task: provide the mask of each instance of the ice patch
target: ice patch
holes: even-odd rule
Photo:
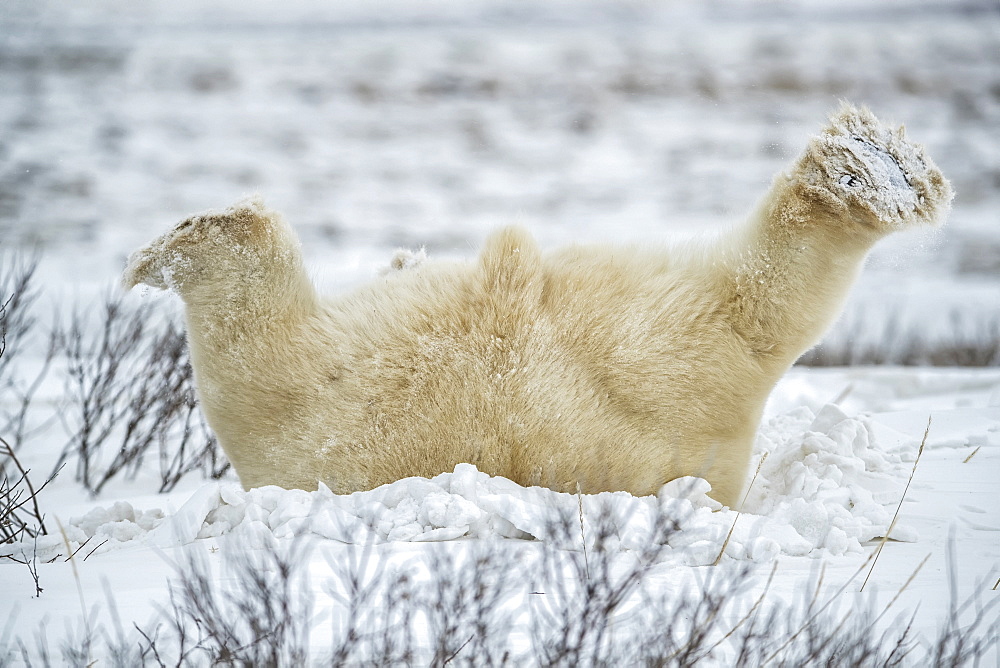
[[[768,454],[757,480],[751,488],[744,508],[747,512],[766,517],[772,522],[787,524],[816,548],[836,554],[859,550],[861,543],[882,536],[888,528],[902,493],[909,466],[902,457],[917,444],[908,445],[902,452],[887,452],[877,446],[874,431],[866,418],[850,418],[834,405],[826,405],[816,416],[807,408],[801,408],[775,418],[762,428],[756,447],[758,457]],[[898,540],[916,540],[915,532],[897,523],[892,536]]]

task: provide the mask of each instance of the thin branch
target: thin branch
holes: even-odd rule
[[[54,477],[54,475],[45,481],[39,489],[36,491],[27,474],[29,472],[23,468],[10,445],[0,436],[0,442],[4,447],[6,453],[14,463],[21,474],[24,483],[28,489],[29,493],[29,498],[32,502],[33,508],[33,516],[37,521],[42,535],[47,535],[47,530],[38,504],[37,495],[39,491],[49,484]]]
[[[740,508],[736,511],[737,515],[725,539],[718,555],[713,564],[715,567],[720,563],[727,547],[734,532],[736,524],[740,517],[743,507],[767,457],[769,453],[765,452],[759,462],[754,475],[740,504]]]
[[[901,507],[905,499],[906,495],[915,473],[918,464],[927,441],[931,425],[932,417],[929,416],[926,429],[919,447],[917,455],[908,480],[892,520],[877,548],[869,571],[859,591],[863,591],[873,571],[879,555],[883,547],[888,541],[893,529],[897,522]]]

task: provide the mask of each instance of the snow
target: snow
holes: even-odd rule
[[[586,3],[396,2],[390,11],[304,0],[280,3],[118,2],[65,3],[19,0],[6,3],[0,19],[0,234],[4,251],[41,246],[42,322],[75,301],[86,305],[117,280],[128,254],[195,211],[222,207],[256,190],[302,235],[308,265],[326,292],[359,285],[387,267],[402,271],[429,257],[469,257],[490,230],[513,220],[531,229],[545,249],[577,241],[643,242],[720,226],[739,218],[844,98],[906,125],[956,187],[955,206],[943,231],[905,232],[877,247],[833,337],[878,338],[889,319],[933,337],[949,337],[957,319],[972,328],[1000,314],[999,172],[1000,34],[995,7],[973,2],[958,6],[915,0],[878,6],[856,2]],[[581,532],[562,551],[593,550],[595,517],[610,508],[616,552],[633,556],[662,509],[681,523],[650,573],[652,587],[693,587],[715,568],[753,566],[755,596],[776,566],[769,596],[796,601],[822,565],[826,582],[845,587],[843,606],[885,605],[905,585],[893,611],[915,613],[915,631],[932,636],[951,597],[996,600],[1000,563],[1000,372],[987,369],[793,369],[774,390],[757,439],[753,467],[761,466],[739,513],[716,506],[701,479],[674,480],[655,497],[561,494],[488,476],[465,464],[430,479],[409,479],[349,496],[271,488],[243,491],[233,479],[209,483],[189,475],[172,494],[155,495],[156,475],[145,469],[134,482],[114,481],[94,500],[65,473],[39,496],[54,531],[30,545],[0,546],[0,554],[39,554],[40,597],[27,567],[0,559],[0,650],[17,636],[31,642],[42,624],[51,640],[87,621],[113,628],[109,598],[126,628],[144,623],[167,598],[167,581],[191,550],[217,568],[235,552],[285,544],[304,531],[319,548],[304,559],[313,590],[325,588],[331,564],[372,544],[379,559],[417,564],[437,546],[459,557],[482,545],[500,545],[526,564],[537,558],[557,516],[583,517]],[[887,208],[916,206],[904,172],[867,144],[850,140],[845,148],[883,177]],[[66,437],[55,420],[19,453],[32,471],[50,471]],[[40,405],[58,407],[64,388],[54,375],[39,392]],[[898,518],[862,593],[856,572],[867,570],[898,509]],[[915,459],[930,418],[930,429],[920,461]]]
[[[160,509],[138,510],[122,500],[67,521],[65,535],[22,546],[0,547],[0,554],[39,550],[39,559],[47,560],[64,549],[75,551],[90,538],[100,540],[96,553],[129,547],[128,542],[161,547],[178,546],[231,533],[249,538],[265,529],[281,540],[304,532],[345,543],[453,540],[462,537],[546,540],[559,517],[573,515],[579,503],[585,518],[611,508],[621,550],[635,549],[651,536],[658,510],[682,522],[683,535],[678,538],[677,560],[691,566],[712,564],[731,525],[738,524],[725,550],[730,558],[767,562],[779,555],[816,556],[861,553],[864,542],[886,534],[902,489],[918,444],[886,428],[888,449],[874,438],[871,418],[851,418],[834,405],[826,405],[817,416],[806,406],[775,417],[761,429],[755,458],[764,458],[737,523],[737,511],[723,508],[705,494],[711,489],[703,479],[683,478],[667,483],[656,497],[635,498],[623,491],[578,497],[541,488],[524,488],[504,478],[488,476],[465,463],[432,479],[409,478],[369,491],[339,497],[324,487],[314,492],[265,487],[245,491],[235,482],[212,483],[199,489],[173,514]],[[916,533],[904,524],[896,526],[890,538],[914,542]]]
[[[31,634],[41,620],[76,620],[76,588],[67,572],[77,567],[90,606],[106,597],[96,585],[106,578],[117,600],[128,599],[129,609],[150,611],[163,598],[171,564],[187,549],[212,545],[216,562],[234,550],[261,549],[306,535],[338,550],[344,545],[382,545],[393,549],[382,556],[409,554],[402,546],[450,543],[463,550],[480,540],[521,546],[533,555],[557,527],[559,517],[582,517],[582,530],[563,550],[594,550],[594,519],[609,511],[614,523],[610,547],[626,555],[647,545],[658,509],[680,523],[655,567],[651,581],[712,568],[730,532],[721,564],[750,563],[763,573],[776,563],[778,570],[770,594],[792,601],[819,562],[825,564],[827,581],[845,584],[873,553],[900,506],[899,517],[872,573],[871,589],[882,605],[903,585],[925,555],[931,556],[895,605],[916,613],[916,629],[930,636],[936,629],[949,593],[949,577],[956,577],[960,595],[987,590],[999,576],[1000,501],[994,486],[1000,471],[1000,406],[991,405],[1000,391],[1000,371],[794,370],[779,386],[757,440],[756,460],[766,455],[739,515],[707,498],[708,483],[692,477],[667,483],[657,497],[636,498],[624,492],[577,496],[538,488],[523,488],[510,481],[485,475],[466,463],[431,479],[409,478],[366,492],[337,496],[325,488],[312,492],[266,487],[246,491],[233,481],[201,483],[182,493],[94,504],[79,516],[50,511],[64,529],[63,535],[21,548],[38,550],[40,563],[85,544],[74,566],[62,559],[41,566],[42,596],[35,599],[28,569],[16,564],[0,564],[9,595],[0,602],[0,620],[11,620],[18,632]],[[827,402],[817,409],[814,395],[838,396],[848,385],[877,395],[892,410],[868,411]],[[322,563],[330,556],[313,555],[315,587],[322,587]],[[960,549],[957,566],[944,563],[950,542]],[[932,422],[920,461],[914,462],[929,417]],[[932,411],[923,406],[931,397],[944,397]],[[856,581],[845,596],[861,598]],[[912,471],[914,479],[904,500],[903,491]],[[867,403],[855,396],[853,406]],[[18,551],[7,545],[0,553]]]

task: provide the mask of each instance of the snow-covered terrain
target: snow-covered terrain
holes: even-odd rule
[[[9,0],[0,7],[0,252],[41,251],[39,319],[64,319],[72,304],[87,305],[116,281],[127,254],[191,212],[224,206],[256,190],[295,225],[318,282],[331,292],[364,282],[386,266],[397,247],[425,248],[431,257],[468,257],[492,228],[515,220],[529,227],[545,248],[580,241],[647,241],[719,227],[741,217],[843,97],[904,123],[952,181],[958,195],[945,230],[899,234],[877,248],[833,338],[878,338],[894,317],[900,330],[946,339],[963,327],[996,341],[1000,310],[1000,11],[992,2],[709,2],[398,2],[375,6],[295,0],[274,4],[154,0],[150,2]],[[465,465],[429,480],[411,479],[348,496],[267,488],[243,491],[232,477],[210,482],[189,474],[174,491],[161,495],[153,461],[132,481],[115,479],[94,499],[65,471],[38,495],[51,531],[36,542],[0,545],[0,555],[37,558],[38,586],[28,567],[0,558],[0,666],[19,637],[36,657],[42,632],[58,658],[61,639],[102,627],[111,637],[145,624],[168,599],[168,581],[194,551],[222,586],[235,580],[224,567],[235,554],[293,548],[297,534],[312,540],[298,563],[314,605],[306,623],[313,660],[331,652],[328,627],[347,613],[331,592],[335,566],[356,557],[413,568],[417,581],[431,577],[443,554],[460,562],[487,545],[529,586],[546,554],[612,554],[618,569],[646,555],[660,517],[679,522],[643,577],[643,588],[663,593],[696,590],[713,573],[753,566],[744,596],[795,603],[818,587],[845,612],[893,604],[879,628],[915,613],[914,630],[930,643],[954,602],[997,603],[1000,569],[1000,371],[984,369],[797,369],[777,386],[758,436],[754,465],[760,464],[741,512],[716,507],[697,478],[670,482],[656,498],[616,494],[576,497],[489,477]],[[52,469],[68,436],[57,413],[65,387],[56,369],[37,393],[39,427],[17,452],[38,483]],[[29,380],[39,364],[40,345],[11,372]],[[516,618],[530,608],[516,597],[532,594],[513,587],[509,604]],[[620,632],[642,617],[623,607]],[[526,653],[531,642],[514,632],[515,645]],[[920,648],[903,663],[922,662]],[[566,516],[580,531],[564,532]]]
[[[794,370],[776,390],[757,444],[757,460],[765,455],[741,515],[719,506],[705,496],[706,482],[685,478],[666,485],[657,498],[616,493],[579,497],[491,478],[464,464],[433,479],[406,479],[372,491],[339,497],[324,489],[313,493],[268,487],[244,492],[235,482],[204,483],[188,480],[184,490],[157,497],[137,491],[109,493],[103,502],[84,500],[72,484],[58,486],[46,495],[49,523],[59,521],[60,531],[35,543],[1,547],[0,554],[38,550],[40,597],[28,569],[18,564],[1,565],[5,593],[0,611],[8,637],[25,636],[30,648],[39,629],[47,629],[50,641],[83,623],[82,609],[92,611],[90,625],[112,629],[123,620],[146,624],[157,605],[164,605],[173,563],[184,563],[184,551],[196,548],[216,572],[235,553],[259,550],[305,535],[320,539],[306,566],[309,588],[317,597],[313,639],[315,659],[324,656],[322,620],[338,613],[335,600],[322,595],[330,587],[329,564],[351,545],[379,547],[369,559],[399,561],[427,577],[431,544],[449,543],[454,558],[503,538],[501,550],[518,550],[517,563],[530,563],[548,543],[567,551],[594,551],[595,524],[604,513],[613,520],[602,549],[627,556],[647,549],[659,511],[679,523],[645,579],[648,588],[670,587],[705,570],[753,562],[753,598],[776,565],[768,596],[791,603],[807,591],[821,564],[828,595],[845,585],[837,601],[847,610],[873,604],[879,612],[904,588],[882,623],[887,627],[903,613],[915,613],[914,630],[931,640],[946,619],[950,598],[990,602],[999,573],[1000,497],[995,491],[1000,468],[1000,371],[805,370]],[[560,534],[559,518],[582,516],[580,533]],[[899,518],[873,567],[869,561],[899,508]],[[929,418],[932,424],[914,473],[914,464]],[[116,603],[119,622],[110,616],[109,596]],[[76,552],[75,564],[64,556]]]

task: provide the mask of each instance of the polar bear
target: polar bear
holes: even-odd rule
[[[864,110],[844,105],[786,173],[780,174],[747,222],[715,237],[665,248],[576,246],[543,254],[526,231],[513,226],[492,234],[474,263],[428,262],[386,273],[356,292],[328,298],[318,296],[304,268],[298,240],[281,216],[254,199],[186,220],[130,257],[123,279],[126,289],[141,284],[175,291],[182,298],[197,389],[205,415],[246,488],[268,484],[314,490],[321,481],[340,494],[369,489],[408,476],[433,476],[465,462],[520,483],[569,492],[619,490],[647,496],[678,476],[700,476],[711,482],[714,499],[733,507],[744,488],[754,435],[768,394],[788,367],[821,336],[836,315],[871,246],[884,235],[911,225],[940,223],[950,204],[951,187],[923,150]]]

